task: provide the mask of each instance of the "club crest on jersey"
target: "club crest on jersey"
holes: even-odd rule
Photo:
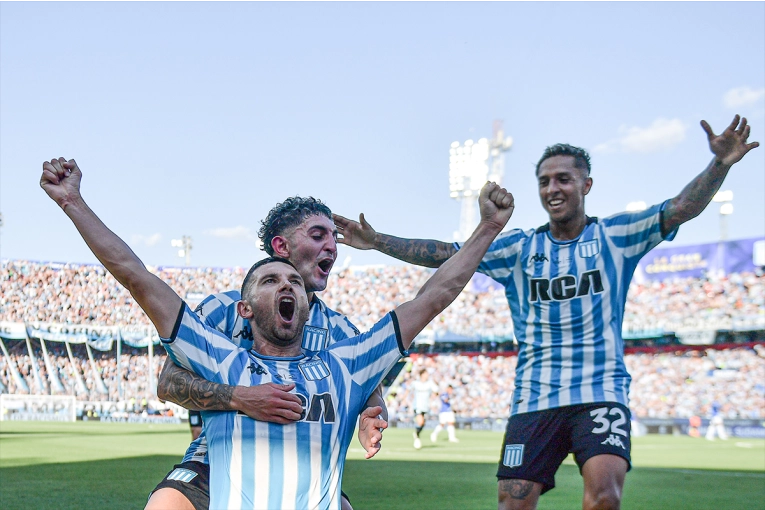
[[[314,381],[323,379],[329,376],[330,372],[323,360],[315,358],[300,364],[299,367],[306,380]]]
[[[578,244],[579,253],[582,258],[588,258],[593,257],[599,253],[599,244],[598,239],[592,239],[594,240],[583,242]]]
[[[521,466],[523,461],[524,444],[514,444],[512,445],[506,445],[505,452],[503,458],[503,465],[511,468]]]
[[[328,329],[305,325],[303,332],[302,349],[309,351],[319,351],[327,349],[328,337]]]

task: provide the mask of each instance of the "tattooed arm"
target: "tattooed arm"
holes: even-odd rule
[[[759,146],[759,142],[746,143],[750,130],[746,118],[741,119],[737,114],[732,123],[719,135],[715,135],[710,125],[705,121],[701,120],[701,125],[707,135],[711,151],[715,155],[708,167],[685,187],[678,196],[672,199],[662,214],[662,232],[665,236],[685,222],[697,216],[704,210],[720,187],[732,165],[740,161],[749,150]]]
[[[168,400],[190,410],[205,411],[239,411],[256,420],[282,424],[291,423],[299,419],[302,408],[299,398],[288,392],[294,388],[294,384],[282,385],[271,383],[250,387],[232,386],[210,382],[176,365],[168,358],[159,377],[157,391],[158,397],[163,400]]]
[[[365,219],[362,212],[358,222],[333,214],[333,218],[339,233],[343,236],[338,238],[338,242],[358,249],[365,250],[373,249],[403,261],[416,265],[437,268],[458,251],[452,244],[433,240],[407,239],[400,238],[376,232]]]

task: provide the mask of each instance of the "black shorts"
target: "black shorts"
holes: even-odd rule
[[[153,493],[162,488],[171,488],[179,491],[190,501],[196,510],[209,510],[210,499],[209,494],[209,464],[190,461],[175,465],[173,469],[156,487],[149,495],[149,499]],[[342,490],[340,495],[350,503],[350,499]]]
[[[585,462],[596,455],[610,454],[619,456],[627,460],[629,470],[631,466],[630,451],[631,447],[630,432],[631,421],[629,408],[614,402],[597,403],[576,405],[514,415],[508,421],[497,474],[498,479],[521,479],[543,484],[542,494],[555,487],[554,474],[569,453],[573,453],[580,472]]]
[[[149,499],[153,493],[162,488],[171,488],[180,492],[189,500],[196,510],[208,510],[210,502],[209,493],[209,478],[210,470],[208,464],[192,461],[176,464],[173,468],[149,495]]]
[[[196,411],[190,410],[189,413],[189,424],[191,428],[199,427],[203,426],[202,416],[200,411]]]

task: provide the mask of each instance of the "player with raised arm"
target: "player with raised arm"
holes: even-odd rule
[[[554,487],[554,474],[569,452],[573,452],[584,481],[583,509],[620,508],[624,478],[630,466],[630,448],[628,396],[630,378],[623,361],[622,320],[629,283],[640,258],[663,240],[672,240],[679,226],[702,212],[719,188],[731,167],[759,143],[747,143],[751,127],[737,115],[721,135],[716,135],[706,121],[701,122],[714,156],[710,164],[675,197],[641,212],[620,213],[602,220],[585,215],[585,198],[593,185],[588,154],[582,149],[559,143],[546,149],[536,168],[540,199],[549,216],[549,223],[537,229],[508,231],[494,240],[478,269],[505,286],[519,348],[514,393],[497,475],[499,509],[535,509],[540,495]],[[375,232],[361,214],[359,223],[335,215],[341,243],[361,249],[374,249],[413,264],[437,267],[457,254],[464,246],[431,240],[402,239]]]
[[[345,316],[330,309],[315,293],[326,289],[327,280],[337,255],[336,234],[329,207],[313,197],[290,197],[272,208],[262,223],[258,236],[268,255],[287,259],[294,264],[304,281],[308,295],[310,310],[307,326],[304,330],[303,347],[307,353],[325,349],[333,342],[357,335],[358,331]],[[298,397],[291,393],[295,385],[288,381],[282,385],[270,383],[248,387],[220,384],[209,381],[180,367],[168,359],[158,381],[158,396],[188,408],[204,411],[238,411],[258,420],[284,424],[299,419],[302,409]],[[207,510],[209,505],[209,473],[207,440],[204,433],[192,443],[182,461],[171,470],[152,492],[145,510],[162,510],[168,507]],[[250,324],[237,313],[237,305],[241,298],[239,289],[207,296],[194,311],[205,324],[220,331],[237,346],[251,348],[252,340]],[[366,457],[371,458],[380,448],[381,430],[387,427],[387,411],[379,388],[370,398],[360,420],[359,439],[367,452]],[[343,510],[352,510],[347,495],[343,494]]]
[[[210,413],[207,428],[210,460],[211,508],[341,508],[340,484],[345,456],[355,422],[365,402],[388,371],[423,328],[457,297],[476,269],[487,248],[507,222],[513,211],[513,196],[495,184],[488,182],[480,194],[481,222],[458,254],[445,264],[426,282],[415,298],[385,315],[369,332],[336,343],[309,357],[301,349],[302,332],[310,310],[302,276],[287,259],[269,258],[254,264],[244,281],[238,311],[251,324],[253,349],[236,348],[226,336],[204,324],[171,288],[147,270],[127,245],[105,226],[83,200],[78,189],[82,175],[74,160],[59,159],[44,163],[40,186],[65,211],[97,258],[146,312],[176,363],[221,383],[241,385],[291,382],[303,408],[299,421],[286,424],[267,423],[233,411]]]

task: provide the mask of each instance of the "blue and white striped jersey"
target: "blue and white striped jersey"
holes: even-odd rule
[[[629,284],[640,258],[662,241],[660,219],[666,202],[641,212],[617,214],[605,219],[589,218],[586,227],[577,239],[569,241],[555,241],[546,225],[537,230],[513,230],[496,237],[477,270],[491,277],[505,287],[519,348],[511,415],[583,403],[602,402],[619,402],[627,407],[630,378],[623,360],[622,320]],[[675,231],[668,234],[667,240],[674,239]]]
[[[252,340],[250,326],[237,312],[236,305],[241,299],[241,293],[237,289],[208,296],[196,307],[195,312],[206,325],[217,330],[230,339],[237,346],[249,350],[252,346]],[[310,303],[309,316],[304,330],[303,347],[308,354],[325,348],[331,343],[358,335],[359,331],[345,316],[327,307],[325,303],[314,294]],[[182,462],[194,461],[208,463],[205,428],[199,437],[191,443],[184,456]],[[203,411],[202,415],[204,420],[207,412]]]
[[[205,412],[204,423],[209,445],[210,479],[210,508],[307,509],[339,509],[341,505],[341,480],[346,453],[359,415],[368,399],[388,371],[404,353],[395,312],[389,313],[366,333],[334,343],[319,353],[288,358],[267,357],[233,345],[229,338],[215,329],[205,325],[185,304],[181,310],[172,337],[163,341],[170,357],[179,365],[211,381],[225,384],[250,386],[272,382],[277,384],[296,383],[295,393],[304,403],[304,413],[299,422],[284,425],[256,421],[242,414],[231,412]]]

